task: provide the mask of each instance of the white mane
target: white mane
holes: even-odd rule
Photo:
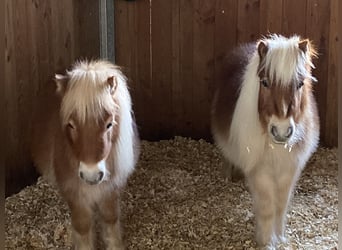
[[[118,79],[121,79],[122,84],[126,85],[126,79],[117,66],[105,61],[93,61],[89,62],[85,61],[80,61],[73,66],[72,70],[67,72],[68,77],[69,79],[66,91],[62,101],[61,110],[62,119],[63,123],[67,123],[72,113],[75,114],[81,123],[85,122],[87,117],[95,118],[101,116],[104,109],[110,111],[115,107],[115,104],[113,98],[110,94],[110,87],[107,82],[108,77],[114,76]]]
[[[268,49],[265,58],[261,63],[261,70],[265,69],[268,74],[270,78],[270,82],[276,82],[284,86],[291,83],[294,79],[297,82],[306,78],[316,81],[316,80],[311,74],[310,69],[306,66],[310,65],[311,68],[315,68],[311,61],[311,54],[309,50],[305,53],[300,49],[298,45],[300,41],[300,36],[293,36],[289,38],[284,37],[279,35],[274,34],[261,40],[267,45]]]

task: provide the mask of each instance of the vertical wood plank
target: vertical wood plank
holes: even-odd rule
[[[339,43],[338,34],[338,0],[330,0],[331,7],[330,5],[329,40],[329,46],[327,80],[328,86],[327,91],[326,118],[326,124],[325,141],[326,145],[331,146],[338,146],[338,141],[337,137],[338,133],[338,123],[336,117],[338,106],[338,70],[341,71],[341,67],[338,67],[337,57],[338,55],[338,41]]]
[[[99,1],[77,0],[78,1],[72,0],[74,1],[70,1],[73,5],[73,16],[69,16],[75,19],[72,24],[74,23],[74,43],[78,43],[77,44],[74,49],[75,58],[82,58],[95,59],[100,57],[100,50],[99,46],[95,46],[100,44],[100,32],[99,27],[100,23],[99,12]]]
[[[52,27],[49,34],[49,38],[53,40],[48,44],[52,45],[56,53],[52,55],[54,58],[54,62],[58,70],[64,69],[70,65],[74,60],[75,56],[75,41],[77,36],[74,36],[75,32],[74,27],[76,26],[73,14],[74,13],[74,5],[73,1],[64,0],[59,2],[51,1],[51,9]],[[58,39],[54,39],[54,35],[57,35]],[[78,44],[82,43],[82,40],[78,43]],[[76,46],[79,47],[80,45]],[[86,6],[86,4],[83,5]]]
[[[196,138],[204,137],[210,135],[210,114],[211,100],[213,92],[214,82],[215,77],[214,73],[214,43],[215,21],[215,1],[208,1],[194,0],[193,35],[193,68],[194,66],[193,75],[193,82],[194,86],[193,91],[194,96],[193,101],[193,111],[194,115],[193,120],[193,137]]]
[[[329,25],[330,1],[308,0],[307,3],[306,34],[306,36],[313,41],[317,49],[319,54],[317,59],[313,61],[316,67],[313,71],[314,76],[318,79],[317,84],[314,84],[314,92],[317,100],[320,117],[321,129],[321,143],[325,144],[325,134],[327,130],[326,125],[327,96],[327,89],[330,88],[330,84],[328,81],[328,75],[327,75],[329,59],[329,54],[328,50],[329,42]]]
[[[17,99],[18,107],[17,111],[19,115],[16,122],[18,123],[18,134],[16,139],[16,143],[18,148],[18,155],[21,159],[22,163],[27,163],[29,158],[28,151],[28,137],[29,135],[28,130],[30,129],[29,124],[20,121],[31,121],[32,105],[30,95],[32,90],[31,86],[34,82],[32,83],[30,68],[31,46],[32,46],[31,42],[29,29],[25,29],[25,27],[30,27],[28,0],[23,3],[19,1],[14,1],[15,5],[15,28],[21,31],[15,33],[15,44],[16,54],[15,61],[18,62],[16,66],[16,81]]]
[[[184,104],[183,100],[185,99],[183,95],[182,86],[180,83],[180,0],[172,1],[172,71],[172,105],[173,103],[172,110],[172,116],[173,134],[179,134],[181,130],[179,125],[183,123],[184,115],[183,108],[184,110]]]
[[[193,134],[192,128],[194,123],[193,116],[193,103],[194,95],[193,90],[195,86],[194,84],[193,77],[194,66],[193,65],[193,55],[194,51],[193,46],[194,39],[193,28],[193,0],[180,0],[180,25],[179,29],[180,35],[179,44],[180,48],[179,55],[180,59],[179,66],[179,70],[180,74],[179,79],[180,80],[179,84],[182,89],[182,95],[183,99],[182,103],[177,105],[181,105],[182,119],[182,125],[178,124],[180,132],[179,135],[190,136]]]
[[[282,27],[283,35],[288,36],[294,35],[295,34],[303,36],[305,36],[306,26],[306,9],[307,11],[306,4],[307,4],[305,0],[301,1],[293,0],[283,0],[283,10],[282,19],[283,17]]]
[[[29,2],[11,1],[11,4],[7,5],[8,9],[8,18],[12,18],[8,22],[7,28],[11,28],[11,30],[7,29],[7,32],[12,33],[9,37],[11,37],[13,47],[8,51],[7,58],[7,68],[11,72],[5,72],[10,74],[6,80],[6,91],[10,98],[9,103],[13,108],[10,113],[8,118],[9,122],[9,138],[8,146],[9,150],[6,156],[6,195],[9,187],[14,190],[18,180],[16,174],[25,185],[32,175],[30,173],[33,169],[30,163],[28,146],[30,131],[30,125],[32,110],[32,94],[35,88],[36,83],[31,72],[31,65],[32,53],[34,52],[31,37],[32,35],[26,27],[30,27],[31,24]]]
[[[7,133],[5,133],[5,141],[7,145],[5,148],[5,162],[6,170],[5,172],[6,176],[6,180],[12,181],[10,177],[11,171],[10,171],[15,164],[14,152],[15,152],[18,146],[17,137],[19,123],[17,122],[19,113],[17,111],[18,109],[16,85],[15,86],[16,80],[16,62],[15,60],[16,56],[14,32],[15,28],[15,21],[13,8],[15,7],[13,1],[7,0],[5,3],[5,83],[4,88],[6,113],[8,118],[4,120],[5,124],[5,128],[7,128]]]
[[[238,43],[242,43],[254,41],[258,39],[259,37],[259,19],[260,5],[260,1],[258,0],[239,0],[238,3],[238,18],[237,27],[238,31],[237,38]]]
[[[151,46],[150,23],[150,1],[136,1],[137,38],[135,40],[135,46],[137,53],[136,78],[134,82],[131,82],[131,91],[133,99],[133,108],[135,113],[140,134],[142,138],[147,138],[148,134],[152,129],[153,119],[153,114],[149,111],[153,104],[152,93],[151,63]]]
[[[281,34],[282,30],[282,20],[283,0],[260,0],[260,32],[263,36],[264,35],[271,33],[276,33]]]
[[[152,137],[157,138],[169,138],[172,134],[172,120],[171,116],[172,112],[172,82],[171,78],[172,60],[172,24],[171,20],[172,16],[172,1],[153,0],[151,8],[151,24],[152,46],[152,81],[153,87],[152,91],[153,99],[153,105],[151,109],[155,118],[154,119],[153,133]]]
[[[337,147],[339,144],[339,159],[341,163],[342,157],[341,147],[342,143],[342,93],[342,68],[341,70],[342,62],[342,48],[341,50],[342,45],[341,41],[342,37],[342,25],[338,25],[337,29],[338,39],[338,44],[337,48],[339,48],[338,51],[337,56],[338,62],[337,60],[338,69],[337,67],[338,75],[338,82],[337,82],[339,90],[339,103],[338,101],[339,119],[339,128],[338,143]],[[338,4],[338,23],[341,24],[342,22],[342,5],[339,1]],[[339,176],[341,176],[340,173]]]
[[[132,27],[130,27],[129,16],[133,14],[129,13],[132,12],[132,5],[128,5],[128,3],[124,1],[115,1],[114,13],[115,27],[115,31],[117,35],[115,35],[115,60],[117,64],[123,67],[128,71],[131,66],[132,42],[130,39],[132,36]]]
[[[36,54],[37,60],[37,64],[33,67],[37,68],[38,75],[36,80],[39,86],[38,87],[36,95],[41,92],[49,91],[55,88],[55,85],[53,81],[54,71],[56,69],[55,62],[57,55],[55,57],[53,52],[57,51],[57,46],[61,44],[60,42],[60,32],[56,30],[58,26],[58,12],[56,13],[54,9],[54,1],[36,1],[32,3],[32,20],[33,24],[30,29],[35,39],[34,43],[36,44],[37,48]],[[62,71],[58,73],[65,73]]]

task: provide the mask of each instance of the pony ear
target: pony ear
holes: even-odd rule
[[[59,95],[63,95],[65,92],[68,81],[69,81],[69,77],[64,75],[59,74],[55,74],[56,90],[56,91]]]
[[[308,44],[309,42],[306,38],[305,40],[301,40],[298,44],[298,48],[299,47],[302,52],[303,50],[304,55],[306,53],[308,49]]]
[[[111,95],[112,94],[114,94],[117,88],[117,81],[116,77],[112,76],[110,76],[109,78],[108,76],[107,83],[109,84],[110,88]]]
[[[258,44],[257,48],[258,50],[259,58],[260,56],[260,62],[266,55],[268,50],[268,46],[266,42],[264,41],[260,41]]]

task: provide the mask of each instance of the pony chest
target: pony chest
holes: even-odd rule
[[[272,145],[272,147],[267,148],[262,156],[260,160],[260,162],[257,167],[267,169],[275,173],[281,174],[285,171],[296,169],[298,164],[296,162],[296,152],[290,150],[282,145]]]

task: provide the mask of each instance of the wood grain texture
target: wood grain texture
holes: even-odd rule
[[[339,91],[338,98],[338,114],[339,120],[338,118],[339,128],[338,138],[339,152],[339,162],[341,162],[342,160],[342,146],[341,148],[342,142],[342,90],[342,69],[341,71],[342,63],[342,45],[341,41],[342,37],[342,25],[338,25],[337,30],[338,37],[337,38],[337,49],[338,47],[337,56],[337,83]],[[340,2],[336,2],[338,3],[338,16],[337,21],[338,19],[338,24],[342,24],[342,5]],[[342,176],[342,171],[340,171],[339,174],[339,178],[341,178]],[[342,186],[342,182],[340,182],[339,185],[340,189]],[[341,221],[339,225],[340,226],[342,226],[342,225]]]
[[[176,134],[179,133],[177,124],[182,123],[184,118],[183,114],[184,114],[183,110],[184,106],[183,100],[184,100],[182,93],[182,87],[180,83],[180,2],[181,1],[177,0],[172,2],[172,15],[171,19],[172,23],[171,23],[172,51],[171,73],[172,85],[172,112],[171,117],[173,117],[172,122],[172,133]],[[174,105],[175,102],[179,105]]]
[[[260,38],[259,32],[260,10],[260,1],[258,0],[239,0],[238,3],[238,8],[237,12],[238,14],[237,29],[238,27],[237,42],[240,43],[244,43],[254,41]]]
[[[194,97],[193,90],[196,86],[193,83],[193,75],[194,71],[193,60],[193,45],[194,41],[193,26],[193,0],[180,0],[179,29],[179,85],[181,89],[182,101],[179,103],[173,103],[176,105],[180,105],[180,109],[182,120],[180,123],[177,123],[177,128],[176,130],[178,135],[189,136],[193,133],[192,128],[194,124],[193,121],[193,108],[194,110],[193,101]]]
[[[262,34],[275,33],[282,33],[282,26],[283,12],[282,14],[283,6],[283,0],[272,0],[274,1],[266,0],[260,0],[260,33]]]
[[[339,46],[338,27],[342,23],[338,23],[338,6],[340,3],[336,0],[331,0],[330,12],[329,39],[328,60],[327,81],[329,84],[327,90],[326,106],[325,125],[325,132],[324,139],[325,144],[330,145],[337,145],[338,126],[338,122],[336,118],[336,109],[338,106],[338,50]],[[340,67],[340,72],[341,70],[341,64]]]
[[[327,130],[326,125],[327,97],[328,74],[329,52],[329,29],[326,27],[329,27],[329,21],[330,5],[328,1],[308,0],[307,3],[306,28],[306,37],[310,38],[314,42],[315,46],[318,51],[318,59],[313,61],[316,67],[313,72],[318,81],[314,86],[317,101],[319,110],[321,125],[321,143],[325,144],[326,139],[325,135]]]
[[[78,32],[74,32],[75,39],[69,41],[74,43],[73,46],[75,46],[75,54],[81,58],[94,59],[98,58],[100,55],[100,50],[99,46],[100,42],[99,17],[99,1],[79,0],[75,1],[67,1],[70,3],[62,4],[67,12],[67,4],[73,4],[73,15],[68,16],[70,19],[66,21],[70,25],[74,23],[73,28],[71,25],[69,29],[73,29]]]
[[[214,55],[215,12],[216,10],[215,5],[215,1],[196,0],[194,1],[193,32],[193,85],[194,83],[193,94],[195,97],[192,104],[194,108],[193,111],[193,125],[192,130],[193,132],[192,137],[197,138],[201,138],[203,133],[210,134],[210,110],[215,76],[214,67],[215,60]]]
[[[302,36],[305,36],[306,32],[306,18],[307,2],[304,0],[300,1],[294,0],[283,0],[282,21],[282,31],[283,35],[288,36],[294,35],[294,34]]]
[[[150,112],[150,108],[153,104],[152,89],[152,69],[151,64],[152,58],[151,49],[150,18],[151,6],[149,1],[136,1],[137,28],[136,33],[135,46],[137,53],[137,65],[135,81],[130,84],[133,101],[133,106],[136,117],[140,135],[145,138],[150,132],[150,128],[152,128],[153,120],[153,113]],[[140,126],[140,124],[144,124],[144,126]]]
[[[152,61],[152,96],[155,103],[150,107],[154,117],[156,117],[151,132],[154,138],[158,138],[164,136],[168,137],[172,135],[172,102],[172,41],[172,1],[157,0],[153,0],[151,7],[151,32],[152,40],[151,38]]]

